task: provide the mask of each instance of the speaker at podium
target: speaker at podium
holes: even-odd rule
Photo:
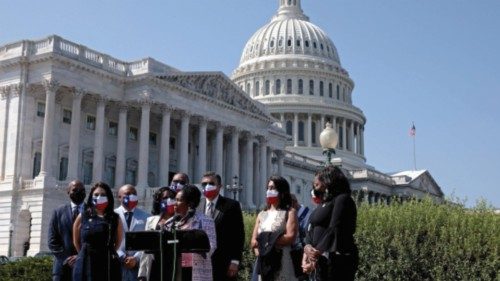
[[[205,256],[210,250],[210,245],[208,236],[203,230],[197,229],[191,230],[159,231],[148,231],[126,232],[126,250],[143,251],[154,254],[156,260],[160,261],[160,280],[172,280],[172,276],[177,276],[179,271],[180,257],[180,253],[196,253]]]

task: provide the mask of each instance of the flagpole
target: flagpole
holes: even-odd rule
[[[415,134],[413,137],[413,150],[414,166],[414,170],[415,172],[417,168],[416,167],[416,147],[415,142],[416,144],[415,138]]]

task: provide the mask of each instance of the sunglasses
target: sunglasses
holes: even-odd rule
[[[180,184],[185,185],[186,183],[186,181],[180,180],[173,180],[172,182],[176,184]]]
[[[205,186],[210,185],[215,186],[215,182],[202,182],[201,185],[203,187],[207,187]]]

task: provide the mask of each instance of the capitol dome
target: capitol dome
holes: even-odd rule
[[[278,12],[272,17],[271,21],[259,29],[248,40],[242,53],[239,65],[233,72],[231,79],[247,94],[253,99],[265,104],[271,114],[289,136],[287,151],[323,160],[322,151],[319,142],[319,135],[327,122],[331,123],[339,135],[339,142],[335,161],[340,162],[344,167],[354,169],[366,167],[364,152],[364,128],[366,120],[362,110],[353,105],[352,98],[354,83],[347,72],[341,65],[337,50],[331,39],[322,29],[310,22],[301,7],[301,0],[279,0]]]
[[[281,5],[277,15],[273,17],[272,21],[258,30],[250,39],[246,45],[241,56],[240,65],[244,65],[253,61],[260,59],[260,60],[274,56],[287,55],[291,54],[321,60],[332,65],[340,66],[340,60],[336,49],[332,41],[323,30],[311,23],[300,7],[300,1],[292,1],[291,5]]]

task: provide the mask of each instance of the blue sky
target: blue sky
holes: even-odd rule
[[[428,169],[446,194],[457,196],[472,206],[481,196],[500,209],[500,127],[498,123],[500,119],[500,0],[328,0],[322,1],[302,0],[302,7],[311,20],[328,34],[338,49],[343,67],[347,69],[355,83],[353,102],[366,114],[365,147],[368,163],[385,173],[413,168],[412,139],[407,135],[413,121],[417,130],[416,143],[417,169]],[[37,39],[55,34],[126,61],[151,57],[184,71],[219,70],[228,75],[237,67],[243,47],[254,32],[268,22],[277,9],[279,0],[188,0],[138,1],[120,0],[52,1],[0,0],[0,45],[23,39]]]

